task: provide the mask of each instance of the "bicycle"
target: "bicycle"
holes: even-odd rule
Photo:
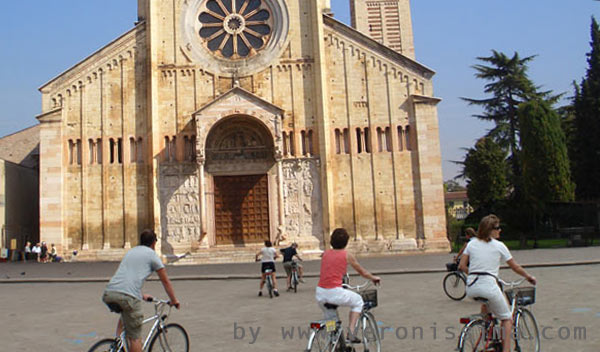
[[[524,307],[535,303],[535,286],[531,287],[516,287],[523,283],[524,279],[512,282],[506,282],[498,278],[495,278],[502,284],[511,288],[504,291],[511,304],[511,309],[513,320],[513,336],[511,350],[519,352],[540,352],[540,340],[539,331],[536,319],[531,311]],[[460,324],[465,324],[459,337],[458,346],[458,352],[479,352],[487,351],[502,352],[500,321],[490,314],[483,316],[480,313],[469,317],[464,317],[460,319]],[[487,299],[475,298],[487,304]]]
[[[311,332],[307,347],[306,352],[381,352],[381,339],[375,318],[370,310],[378,305],[376,289],[366,290],[371,281],[367,281],[363,285],[353,286],[346,284],[341,285],[345,288],[353,290],[360,294],[363,298],[364,303],[363,308],[358,320],[357,329],[362,346],[357,346],[352,344],[347,345],[345,339],[341,321],[337,310],[338,306],[328,303],[324,304],[328,311],[325,315],[325,320],[315,321],[310,324]]]
[[[181,325],[174,323],[166,323],[171,311],[170,301],[168,301],[152,298],[147,301],[155,303],[155,314],[143,321],[143,324],[152,323],[152,326],[143,343],[142,351],[153,352],[189,352],[189,338],[187,332]],[[126,341],[125,330],[120,335],[115,338],[106,338],[99,341],[92,346],[88,352],[128,352],[129,350]],[[169,309],[165,309],[168,305]]]
[[[298,265],[296,261],[292,260],[290,264],[292,273],[291,274],[291,284],[294,292],[296,293],[297,291],[297,287],[299,283],[298,269]]]
[[[447,296],[453,300],[459,301],[463,299],[466,295],[466,277],[464,273],[458,269],[458,264],[454,262],[452,263],[447,263],[446,266],[449,273],[444,277],[443,282],[443,289]]]
[[[266,269],[265,272],[266,276],[265,281],[266,279],[266,284],[270,299],[271,298],[273,298],[273,287],[272,276],[273,270],[269,269]]]

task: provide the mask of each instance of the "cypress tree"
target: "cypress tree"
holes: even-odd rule
[[[576,185],[576,194],[578,199],[587,200],[600,200],[600,194],[600,29],[596,20],[592,17],[591,32],[591,50],[587,55],[588,68],[585,77],[575,93],[574,105],[575,115],[575,135],[574,168],[573,172]]]
[[[520,136],[522,149],[521,153],[523,188],[525,199],[532,205],[537,212],[543,210],[545,203],[553,201],[572,201],[574,197],[574,186],[571,180],[569,161],[566,140],[558,113],[554,110],[549,102],[542,99],[535,99],[519,105],[518,114],[521,130]]]

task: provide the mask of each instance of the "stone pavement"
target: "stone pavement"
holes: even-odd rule
[[[11,262],[13,263],[0,263],[0,283],[35,282],[66,282],[77,281],[100,282],[107,281],[115,271],[118,266],[118,262],[101,262],[87,263],[81,262],[59,263]],[[397,274],[439,272],[445,271],[445,263],[451,262],[453,254],[412,253],[398,256],[372,257],[358,258],[362,265],[372,272],[379,274]],[[586,264],[600,263],[600,247],[546,249],[528,250],[516,250],[511,252],[519,264],[526,266],[544,266]],[[174,280],[231,279],[253,279],[258,277],[260,266],[257,262],[240,264],[177,265],[173,264],[168,265],[169,276]],[[315,277],[319,273],[319,260],[303,262],[308,277]],[[280,275],[285,275],[280,262],[277,267]]]
[[[314,300],[314,291],[318,279],[313,277],[299,287],[298,294],[283,292],[279,298],[257,297],[258,280],[179,280],[172,283],[183,307],[178,311],[173,311],[168,320],[183,324],[190,336],[191,352],[209,351],[222,352],[242,351],[259,352],[304,351],[310,321],[320,319],[322,315]],[[26,351],[77,352],[86,351],[96,340],[113,335],[117,316],[109,312],[100,300],[105,282],[37,282],[0,285],[0,311],[3,318],[0,330],[0,351]],[[479,311],[478,303],[468,299],[457,302],[446,297],[442,289],[444,272],[386,275],[378,292],[379,306],[373,310],[384,337],[382,352],[454,351],[460,329],[459,318]],[[600,281],[596,279],[600,264],[556,267],[540,267],[527,269],[539,279],[535,304],[532,308],[540,327],[543,352],[598,352],[600,344]],[[143,291],[164,298],[164,291],[159,282],[148,282]],[[500,275],[507,280],[517,278],[509,270],[503,270]],[[153,311],[151,304],[144,304],[145,316]],[[347,323],[347,309],[341,309],[341,319]],[[257,266],[249,265],[249,272],[253,273]],[[442,255],[438,264],[443,265],[445,259]],[[352,278],[354,284],[363,280]]]

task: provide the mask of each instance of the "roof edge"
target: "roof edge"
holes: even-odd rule
[[[146,21],[139,22],[132,28],[116,38],[107,44],[98,49],[91,54],[57,75],[39,87],[38,90],[40,92],[63,76],[67,74],[85,63],[104,50],[123,39],[130,35],[145,25]]]
[[[404,63],[408,66],[424,73],[422,74],[428,78],[433,77],[436,72],[432,69],[420,63],[415,60],[400,53],[376,41],[367,35],[326,14],[323,14],[324,23],[330,27],[337,30],[343,34],[355,36],[357,41],[362,44],[373,47],[374,46],[378,49],[380,53],[394,60]]]

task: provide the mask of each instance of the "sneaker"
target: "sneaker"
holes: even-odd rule
[[[259,297],[263,295],[262,291],[259,291],[258,295]]]
[[[276,297],[280,296],[279,295],[279,292],[276,290],[273,291],[273,292]]]
[[[304,279],[303,278],[299,278],[299,282],[301,283],[305,283]]]
[[[287,290],[288,292],[293,290],[293,288],[292,287],[288,287]]]

